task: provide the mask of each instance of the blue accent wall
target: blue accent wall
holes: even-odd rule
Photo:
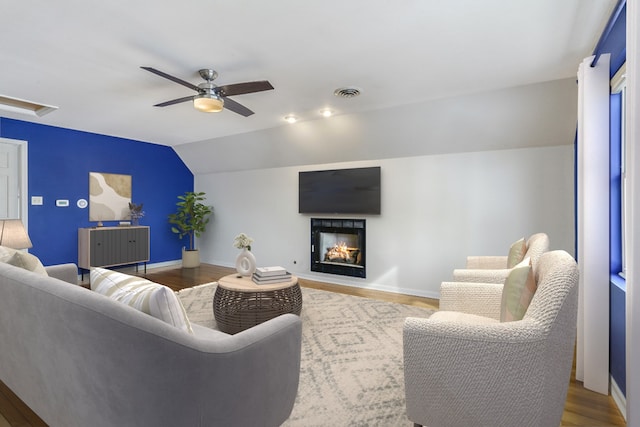
[[[82,209],[76,206],[77,199],[89,199],[89,171],[132,175],[132,201],[138,204],[143,202],[145,215],[140,221],[140,225],[150,226],[150,262],[155,263],[180,259],[183,243],[171,231],[166,217],[174,211],[178,195],[193,190],[194,176],[171,147],[115,137],[38,124],[0,117],[0,137],[28,141],[28,196],[42,196],[45,204],[33,207],[29,202],[28,221],[29,234],[34,246],[30,252],[38,256],[45,265],[69,262],[77,263],[77,228],[96,226],[89,219],[89,208]],[[69,207],[56,207],[56,199],[69,199]],[[104,225],[117,225],[117,222],[105,222]]]
[[[597,53],[608,53],[611,55],[610,60],[610,77],[614,77],[613,76],[626,60],[626,0],[619,0],[610,19],[612,20],[610,30],[602,40]]]

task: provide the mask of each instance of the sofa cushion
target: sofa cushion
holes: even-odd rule
[[[38,258],[30,253],[2,246],[0,246],[0,261],[43,275],[48,275],[46,270]]]
[[[90,285],[92,290],[137,309],[189,333],[194,333],[183,306],[175,293],[169,288],[142,278],[121,273],[101,268],[92,268],[90,274]]]
[[[500,321],[503,322],[521,320],[526,312],[535,292],[537,286],[534,279],[531,264],[531,259],[528,257],[513,268],[510,272],[505,282],[502,293]]]
[[[512,268],[523,260],[527,249],[526,246],[526,242],[524,238],[521,239],[513,243],[510,248],[508,253],[507,262],[507,268]]]

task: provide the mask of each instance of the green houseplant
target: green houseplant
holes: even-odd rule
[[[203,203],[205,199],[205,192],[196,192],[188,191],[178,197],[179,201],[176,204],[177,210],[168,217],[172,232],[178,234],[181,240],[184,236],[189,236],[189,243],[188,248],[183,253],[183,267],[197,267],[199,264],[199,253],[195,246],[195,238],[201,236],[205,231],[211,215],[213,208]]]

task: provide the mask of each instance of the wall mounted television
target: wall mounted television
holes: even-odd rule
[[[367,167],[359,168],[313,171],[299,171],[299,213],[330,214],[381,214],[381,167]]]

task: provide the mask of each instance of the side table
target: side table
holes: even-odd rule
[[[226,333],[234,334],[241,331],[286,313],[300,314],[302,307],[302,296],[297,277],[292,275],[291,280],[285,282],[259,285],[253,282],[251,278],[232,274],[219,279],[213,302],[213,312],[219,329]]]

